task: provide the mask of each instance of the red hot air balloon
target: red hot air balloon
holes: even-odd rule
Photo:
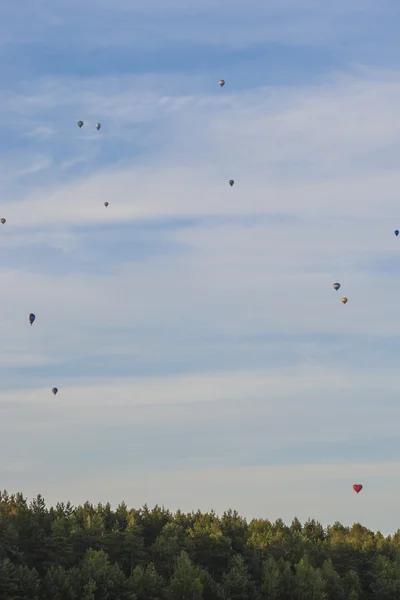
[[[364,487],[360,484],[354,484],[353,487],[354,491],[358,494],[363,488]]]

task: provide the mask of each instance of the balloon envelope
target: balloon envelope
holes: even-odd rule
[[[334,283],[333,286],[336,291],[339,290],[340,286],[340,283]]]
[[[29,319],[31,326],[35,320],[36,316],[35,318],[35,314],[31,313],[30,312]]]
[[[343,298],[341,299],[342,303],[346,304],[348,300],[347,298]]]
[[[100,123],[96,123],[96,129],[99,130],[100,130],[101,126],[101,124]]]
[[[399,234],[399,230],[395,230],[394,232],[397,237]]]
[[[225,85],[225,80],[221,80],[223,79],[219,80],[218,82],[221,88],[222,87]]]
[[[52,391],[53,394],[56,395],[58,391],[58,389],[57,388],[53,388]]]
[[[358,494],[363,488],[364,487],[360,484],[354,484],[353,487],[354,491]]]
[[[230,187],[231,186],[235,185],[234,184],[234,180],[229,180]]]
[[[5,218],[1,218],[0,221],[3,225],[4,224],[6,223],[6,219]]]
[[[107,207],[108,207],[109,203],[108,202],[104,202],[104,206]]]
[[[84,122],[82,121],[78,121],[77,124],[80,128],[84,125]]]

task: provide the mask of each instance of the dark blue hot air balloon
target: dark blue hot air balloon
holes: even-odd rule
[[[52,390],[52,392],[55,396],[57,394],[58,390],[58,389],[54,387]]]
[[[395,230],[394,232],[397,237],[399,234],[399,230]]]
[[[35,318],[35,314],[31,313],[29,315],[29,320],[32,327],[33,321],[34,323],[36,316]]]

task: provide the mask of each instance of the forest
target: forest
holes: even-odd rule
[[[170,511],[161,507],[132,509],[122,501],[114,511],[109,504],[95,506],[88,502],[76,508],[66,501],[49,508],[40,494],[30,502],[20,493],[10,494],[0,491],[0,600],[371,600],[400,600],[400,530],[388,537],[355,523],[350,529],[337,522],[326,528],[311,518],[302,524],[296,517],[289,526],[281,520],[254,519],[249,522],[233,510],[228,510],[221,516],[211,513]]]

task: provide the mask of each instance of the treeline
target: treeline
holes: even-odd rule
[[[337,523],[325,529],[313,519],[302,524],[295,518],[289,527],[279,520],[274,523],[259,518],[248,522],[234,511],[227,511],[221,518],[213,513],[173,513],[157,506],[151,510],[146,505],[140,509],[129,509],[123,502],[113,511],[110,504],[93,506],[90,502],[74,508],[69,502],[48,508],[40,495],[29,504],[21,493],[10,495],[5,491],[0,494],[0,600],[362,600],[400,600],[400,531],[387,537],[356,524],[349,528]]]

